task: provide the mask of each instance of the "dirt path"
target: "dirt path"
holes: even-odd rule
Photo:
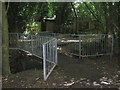
[[[24,52],[24,55],[22,54],[24,57],[24,60],[31,61],[31,64],[26,64],[29,66],[33,63],[34,67],[35,65],[37,66],[36,68],[28,68],[28,69],[15,74],[13,74],[7,77],[3,77],[3,86],[4,88],[8,87],[13,88],[50,88],[66,88],[70,87],[75,88],[83,88],[88,87],[88,88],[92,87],[94,88],[99,87],[97,88],[103,87],[116,88],[120,88],[120,78],[119,80],[120,71],[118,63],[118,58],[116,57],[114,57],[111,61],[109,57],[103,57],[89,58],[79,59],[76,57],[70,57],[63,54],[58,54],[58,65],[54,70],[46,82],[44,81],[43,80],[43,76],[42,69],[37,67],[40,66],[41,68],[42,66],[40,62],[38,65],[37,61],[40,61],[40,59],[33,56],[28,57]],[[19,58],[22,59],[23,59],[23,58]]]
[[[59,57],[59,64],[62,70],[64,71],[65,75],[69,77],[70,78],[67,78],[68,81],[71,80],[77,83],[74,84],[70,86],[77,88],[75,87],[81,87],[81,80],[82,81],[84,82],[84,86],[83,84],[82,86],[87,87],[96,87],[94,86],[102,87],[107,87],[106,85],[108,85],[108,87],[114,87],[116,86],[112,83],[111,84],[113,85],[109,86],[111,85],[107,82],[112,82],[112,81],[115,83],[115,81],[112,80],[114,79],[115,80],[117,81],[119,78],[120,77],[116,74],[119,74],[120,76],[120,73],[118,69],[119,69],[117,58],[115,59],[114,57],[114,61],[109,59],[111,58],[109,57],[104,57],[88,58],[83,58],[82,60],[74,57],[68,57],[62,54],[60,54]],[[101,82],[104,81],[103,84],[104,82],[103,86],[100,85],[102,85]],[[120,80],[117,82],[119,82],[118,84],[120,85]],[[107,83],[104,83],[105,81]]]

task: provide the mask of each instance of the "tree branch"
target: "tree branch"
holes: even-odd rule
[[[5,13],[7,14],[8,13],[9,7],[10,6],[10,2],[7,3],[7,8],[6,8],[6,12]],[[9,0],[10,1],[10,0]]]
[[[87,4],[86,2],[83,2],[87,8],[88,8],[90,12],[99,23],[101,23],[101,22],[94,13]]]
[[[72,2],[70,3],[72,7],[76,17],[77,17],[77,13]]]
[[[76,32],[77,30],[77,16],[78,18],[77,13],[72,2],[70,3],[73,9],[76,19]]]

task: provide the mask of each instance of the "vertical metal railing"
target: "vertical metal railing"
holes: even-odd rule
[[[44,80],[48,80],[47,79],[57,64],[57,41],[55,38],[43,44],[43,68],[44,70],[43,69],[44,73]]]
[[[81,50],[82,52],[82,46],[81,48],[82,44],[82,40],[80,35],[79,37],[79,58],[81,58],[81,52],[82,54]]]
[[[113,40],[113,35],[99,35],[95,36],[97,35],[91,36],[86,35],[84,36],[80,36],[79,41],[79,42],[82,40],[81,44],[80,42],[79,44],[79,54],[80,52],[79,56],[82,57],[94,56],[105,55],[111,55],[112,57],[113,51],[113,42],[114,38]]]
[[[68,55],[75,55],[79,57],[79,58],[84,57],[94,56],[103,55],[108,55],[112,56],[113,54],[114,49],[113,46],[114,39],[113,35],[102,34],[88,35],[80,35],[68,34],[50,33],[42,33],[36,36],[34,35],[28,35],[22,34],[12,33],[8,36],[10,36],[10,48],[17,48],[22,50],[27,51],[40,58],[43,58],[43,68],[46,74],[44,74],[44,80],[46,80],[52,71],[53,69],[57,64],[57,47],[59,47],[61,52],[62,52]]]
[[[111,58],[113,56],[114,48],[114,36],[112,34],[112,40],[111,41],[112,45],[111,50]]]
[[[17,33],[10,33],[9,37],[10,36],[9,40],[10,48],[11,49],[18,49],[32,54],[38,57],[43,59],[43,70],[44,80],[48,80],[47,79],[53,70],[54,68],[57,64],[57,39],[49,37],[47,37],[36,35],[29,35]]]
[[[114,40],[112,35],[108,34],[99,34],[83,35],[68,34],[52,33],[44,32],[40,32],[41,37],[43,34],[44,36],[57,38],[58,45],[58,49],[59,49],[61,50],[57,50],[66,54],[67,52],[67,55],[75,55],[80,57],[78,58],[83,57],[93,56],[104,55],[111,55],[112,57],[113,49],[113,42]],[[107,36],[112,36],[110,37]],[[109,45],[108,43],[109,41]]]

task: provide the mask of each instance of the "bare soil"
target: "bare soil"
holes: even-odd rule
[[[12,74],[8,76],[3,76],[2,79],[2,87],[5,88],[120,88],[120,76],[119,78],[120,72],[120,63],[119,56],[115,56],[112,58],[111,58],[108,56],[96,57],[88,58],[84,58],[80,59],[77,57],[68,56],[61,53],[58,54],[58,65],[53,71],[47,80],[48,81],[44,81],[43,78],[42,63],[42,59],[36,57],[28,54],[22,51],[17,50],[13,50],[11,51],[10,52],[10,62]]]

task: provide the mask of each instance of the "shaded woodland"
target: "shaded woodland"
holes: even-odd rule
[[[114,69],[117,73],[118,76],[120,73],[120,60],[116,60],[119,59],[120,49],[120,3],[116,2],[65,2],[4,2],[6,3],[2,3],[2,19],[3,23],[2,24],[3,28],[2,35],[3,36],[2,41],[2,50],[3,54],[2,56],[3,62],[2,60],[3,65],[2,69],[3,73],[3,76],[6,76],[13,75],[12,78],[14,78],[13,72],[14,73],[16,73],[15,66],[14,67],[13,65],[14,69],[11,69],[11,64],[10,66],[11,60],[11,56],[13,57],[14,59],[15,63],[19,64],[20,61],[15,61],[19,59],[15,58],[12,55],[14,55],[14,53],[17,53],[19,58],[22,57],[20,56],[18,55],[22,55],[23,57],[21,60],[25,57],[25,58],[29,57],[18,51],[14,52],[13,50],[12,54],[10,54],[9,45],[9,33],[20,33],[36,35],[40,32],[60,33],[65,34],[86,34],[84,35],[91,34],[112,34],[114,37],[114,46],[113,57],[116,57],[111,60],[112,62],[116,61],[114,65],[118,64],[117,65],[118,70]],[[49,83],[49,85],[44,87],[49,87],[50,83],[50,81],[47,83],[42,81],[43,83],[43,87]],[[108,59],[104,58],[103,63],[105,59],[105,65],[107,61],[108,64],[109,63]],[[57,86],[56,84],[52,82],[52,87]],[[58,67],[54,74],[58,72],[56,71],[61,69]],[[87,64],[91,64],[91,62],[96,63],[93,61],[89,62],[87,62]],[[4,77],[3,79],[5,83],[6,81],[6,77]],[[20,78],[21,73],[16,75]],[[21,71],[24,70],[23,66],[22,69],[18,69]],[[37,72],[35,72],[37,76],[38,77],[39,76]],[[34,87],[38,87],[37,83],[36,86],[32,86]],[[3,85],[7,87],[6,83]],[[11,83],[7,86],[10,87]],[[60,56],[64,57],[64,54]],[[97,62],[96,68],[97,64],[99,68],[100,68]],[[65,73],[64,75],[62,71],[62,74],[64,77]],[[84,84],[83,87],[87,87]],[[39,78],[35,78],[38,79],[35,81],[39,80]],[[36,57],[33,57],[33,61],[34,59]],[[61,82],[65,81],[63,80],[59,82]],[[120,84],[116,86],[119,87]],[[96,58],[93,60],[97,60]],[[25,59],[28,60],[29,63],[29,59]],[[63,67],[65,66],[63,63]],[[118,79],[118,83],[120,82]],[[22,66],[20,65],[21,66],[17,65],[20,67]],[[81,68],[85,68],[85,65],[84,67]],[[89,68],[89,67],[90,66],[86,67]],[[60,73],[59,76],[61,76]],[[32,82],[32,81],[33,80],[29,81]],[[61,87],[59,84],[58,87],[60,86]],[[64,59],[66,58],[61,58]],[[53,76],[52,79],[54,78]],[[9,78],[8,81],[9,83]],[[20,86],[23,87],[25,86]],[[73,86],[76,87],[78,86]],[[95,86],[90,86],[93,87]]]

